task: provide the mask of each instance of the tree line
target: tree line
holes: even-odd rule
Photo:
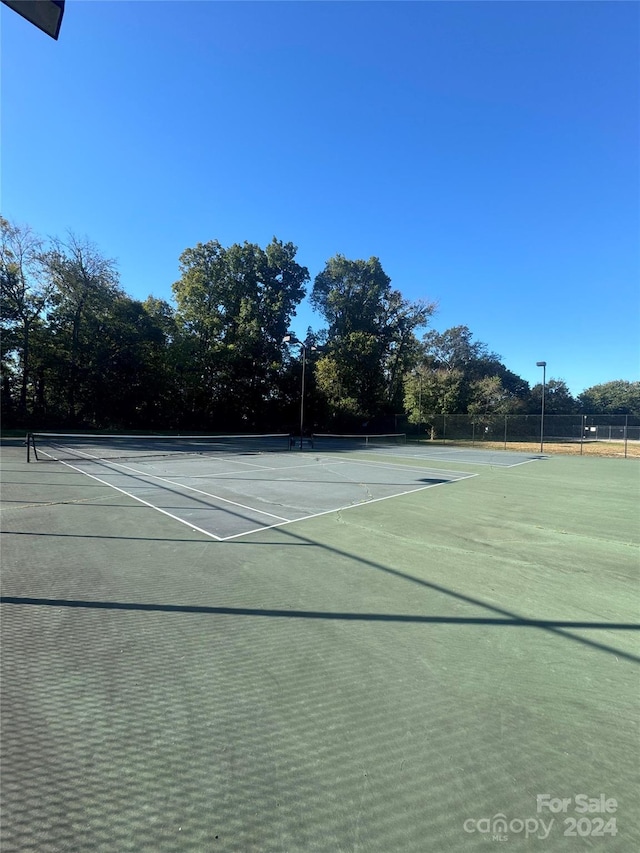
[[[133,299],[122,289],[116,264],[86,238],[43,239],[29,228],[0,217],[1,383],[4,428],[254,431],[294,431],[298,422],[301,369],[306,364],[306,422],[311,430],[389,430],[395,414],[406,413],[415,424],[424,413],[462,412],[476,415],[539,412],[542,390],[516,375],[463,325],[439,333],[427,328],[436,306],[426,300],[408,301],[393,287],[378,258],[351,260],[339,254],[329,259],[310,287],[310,303],[327,324],[321,330],[308,329],[305,340],[292,346],[284,342],[296,310],[308,292],[310,272],[296,261],[297,247],[275,238],[264,248],[250,242],[224,247],[216,239],[184,250],[179,260],[180,278],[172,285],[173,303],[151,296],[143,301]],[[545,389],[547,412],[640,414],[640,384],[617,381],[595,386],[574,399],[562,379],[550,379]]]

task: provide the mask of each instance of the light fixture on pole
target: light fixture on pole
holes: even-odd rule
[[[545,404],[546,371],[546,361],[537,361],[536,366],[543,368],[542,398],[541,407],[541,427],[540,452],[543,453],[544,439],[544,426]]]
[[[65,0],[28,0],[1,0],[5,5],[12,9],[36,27],[54,39],[58,39],[65,8]]]
[[[307,348],[313,351],[317,350],[315,346],[311,346],[301,341],[292,332],[288,332],[283,338],[282,342],[291,345],[299,345],[301,349],[302,357],[301,397],[300,408],[300,449],[303,450],[304,420],[305,388],[306,358]]]

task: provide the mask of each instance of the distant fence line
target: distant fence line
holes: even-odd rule
[[[623,442],[626,450],[627,442],[640,442],[640,417],[629,415],[567,415],[545,414],[543,429],[541,414],[520,415],[512,414],[488,415],[452,414],[423,414],[419,422],[410,422],[408,415],[396,415],[395,429],[412,437],[427,438],[445,443],[449,441],[493,442],[500,441],[506,445],[511,442],[538,442],[577,443],[582,444],[590,442],[607,441]]]

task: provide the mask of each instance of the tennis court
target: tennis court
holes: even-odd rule
[[[638,848],[638,576],[640,545],[638,465],[628,460],[498,455],[431,455],[406,445],[291,449],[284,445],[146,450],[121,445],[107,458],[85,445],[60,461],[27,461],[23,443],[5,443],[2,452],[2,851],[8,851],[270,851],[467,851],[503,841],[524,849],[629,851]],[[579,812],[580,794],[597,803],[591,812]]]
[[[288,523],[452,482],[474,475],[469,473],[396,464],[370,455],[363,459],[331,454],[332,441],[324,454],[311,448],[305,453],[291,452],[289,437],[285,435],[177,438],[128,436],[123,438],[45,434],[29,445],[30,457],[39,462],[50,461],[77,472],[215,540],[222,541]],[[380,450],[366,443],[369,455]]]

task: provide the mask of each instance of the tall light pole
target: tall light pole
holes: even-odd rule
[[[305,394],[306,355],[308,345],[304,342],[300,341],[293,333],[290,332],[284,336],[282,342],[291,345],[299,345],[301,349],[302,357],[301,397],[300,406],[300,449],[303,449],[304,412]],[[314,346],[309,346],[309,350],[313,351],[317,348]]]
[[[544,437],[544,425],[545,403],[546,372],[546,361],[537,361],[536,366],[543,368],[542,398],[541,407],[541,431],[540,452],[543,453]]]

